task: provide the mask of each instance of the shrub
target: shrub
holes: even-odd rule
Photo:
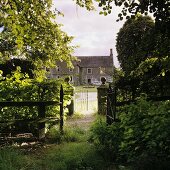
[[[0,69],[0,101],[54,101],[58,101],[59,103],[60,94],[60,90],[61,84],[63,85],[63,89],[65,89],[66,83],[64,83],[61,79],[60,81],[56,80],[45,80],[30,79],[27,74],[21,73],[21,69],[17,66],[17,70],[12,73],[12,75],[7,75],[7,77],[3,77],[2,75],[2,71]],[[38,111],[37,107],[34,106],[30,107],[22,106],[24,107],[6,107],[0,108],[0,120],[3,121],[7,121],[8,120],[13,122],[13,124],[9,125],[12,127],[9,127],[15,129],[13,128],[19,127],[17,123],[16,125],[14,121],[16,119],[22,120],[29,119],[36,119],[38,115]],[[59,117],[59,110],[60,106],[58,105],[54,105],[56,106],[50,106],[46,107],[46,116],[49,117]],[[27,129],[23,128],[23,127],[18,130],[26,130],[26,132],[30,132],[34,133],[31,129],[36,129],[37,123],[33,122],[28,125],[31,126]],[[67,105],[71,98],[69,91],[64,97],[64,107],[67,106]],[[0,131],[8,128],[8,124],[1,124],[0,129]]]
[[[170,126],[169,128],[170,120],[170,103],[169,101],[163,102],[153,102],[149,101],[149,102],[143,99],[140,99],[136,104],[132,104],[124,108],[124,112],[120,114],[121,123],[120,127],[124,130],[120,147],[120,154],[125,155],[128,161],[132,161],[136,159],[138,157],[143,155],[144,154],[150,156],[148,157],[152,156],[163,159],[169,159],[170,157],[170,142],[169,138],[170,134]]]
[[[122,139],[122,128],[121,130],[120,125],[117,121],[117,123],[113,123],[112,125],[108,126],[103,120],[99,120],[92,126],[91,131],[92,132],[89,140],[94,142],[94,143],[97,147],[97,148],[101,153],[106,160],[113,160],[117,159],[119,150],[120,143]]]
[[[129,105],[124,107],[121,113],[119,113],[120,122],[115,122],[111,125],[107,126],[105,122],[99,121],[95,124],[91,130],[92,134],[91,138],[94,142],[99,150],[102,151],[102,155],[109,155],[109,159],[110,158],[125,162],[140,162],[141,159],[144,162],[153,162],[150,160],[159,160],[159,162],[166,163],[170,160],[170,142],[169,138],[170,134],[170,101],[162,102],[156,102],[146,101],[145,99],[141,98],[137,103]]]

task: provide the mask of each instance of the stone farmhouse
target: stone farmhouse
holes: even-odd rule
[[[101,77],[105,77],[106,78],[106,82],[112,82],[113,70],[113,56],[112,49],[110,49],[110,55],[106,56],[76,56],[78,60],[73,63],[74,67],[75,68],[67,68],[65,62],[57,62],[55,68],[50,68],[48,76],[48,78],[59,78],[63,77],[70,76],[71,82],[72,84],[77,85],[100,85],[101,83]]]

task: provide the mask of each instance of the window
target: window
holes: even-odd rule
[[[91,84],[91,79],[86,80],[88,81],[88,84]]]
[[[87,68],[87,74],[92,74],[92,68]]]

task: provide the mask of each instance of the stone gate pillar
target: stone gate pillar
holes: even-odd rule
[[[73,98],[74,94],[74,87],[69,83],[70,79],[71,78],[67,77],[65,79],[66,85],[64,94],[69,95],[71,95],[72,99],[71,97],[71,101],[70,104],[66,106],[68,109],[68,114],[69,116],[73,115],[74,111],[74,102]]]
[[[106,115],[107,109],[107,97],[108,85],[106,85],[106,80],[103,76],[101,79],[102,84],[97,88],[97,92],[98,104],[98,114],[101,114]]]

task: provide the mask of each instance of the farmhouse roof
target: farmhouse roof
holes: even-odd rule
[[[113,65],[113,56],[77,56],[77,57],[79,61],[77,63],[78,66],[81,67],[87,67],[85,68],[90,67],[92,68],[97,67],[112,67]]]

